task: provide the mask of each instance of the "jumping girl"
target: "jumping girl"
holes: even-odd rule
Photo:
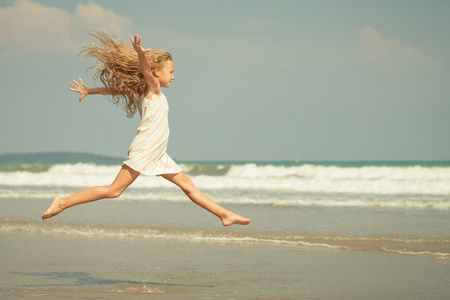
[[[140,174],[151,175],[158,175],[180,187],[187,196],[195,203],[220,218],[225,227],[233,224],[246,225],[250,223],[250,219],[242,217],[223,208],[195,187],[192,181],[166,153],[169,133],[168,122],[168,106],[166,98],[161,91],[162,87],[169,88],[174,78],[174,63],[170,54],[166,51],[146,49],[142,48],[142,39],[137,35],[130,37],[133,47],[128,46],[115,36],[110,36],[100,31],[95,31],[91,35],[97,39],[98,44],[94,43],[83,48],[82,52],[86,58],[93,57],[99,62],[94,69],[95,73],[94,80],[99,78],[105,87],[93,88],[87,87],[79,77],[79,82],[74,80],[69,90],[80,94],[79,102],[86,96],[94,94],[111,95],[113,103],[123,106],[129,118],[138,110],[142,119],[138,128],[138,132],[131,145],[126,159],[113,183],[108,186],[101,186],[91,187],[66,198],[55,196],[51,205],[42,215],[43,220],[54,216],[66,209],[76,205],[107,198],[118,198],[126,188],[132,184]]]

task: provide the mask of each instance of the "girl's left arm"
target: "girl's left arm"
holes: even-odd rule
[[[160,93],[160,85],[157,79],[153,74],[151,67],[150,61],[146,58],[146,53],[151,51],[153,49],[144,49],[142,46],[142,38],[136,34],[134,37],[130,37],[134,49],[137,53],[139,58],[140,67],[146,83],[148,91],[152,93],[156,93],[156,94]]]

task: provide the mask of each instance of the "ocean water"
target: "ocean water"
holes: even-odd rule
[[[219,219],[191,202],[179,188],[159,177],[140,176],[118,199],[107,199],[73,207],[48,220],[42,221],[41,214],[47,209],[55,195],[67,196],[90,186],[110,184],[121,167],[121,160],[66,154],[48,154],[29,157],[19,155],[0,158],[0,299],[36,298],[57,299],[131,299],[154,295],[169,299],[448,299],[450,295],[450,162],[180,162],[181,167],[200,189],[225,208],[252,219],[250,225],[223,227]]]
[[[305,247],[339,249],[357,251],[378,251],[395,255],[414,255],[450,259],[450,162],[181,162],[180,166],[193,180],[197,187],[225,208],[252,219],[251,226],[224,228],[216,218],[189,201],[187,197],[176,187],[162,178],[142,176],[119,198],[95,202],[72,208],[45,222],[40,220],[40,216],[46,209],[55,195],[67,196],[85,188],[96,185],[107,185],[114,179],[120,167],[120,163],[59,163],[53,164],[35,162],[31,163],[5,163],[0,166],[0,231],[6,233],[20,232],[46,234],[62,234],[72,236],[132,237],[144,239],[160,238],[170,240],[184,240],[204,242],[239,243],[262,243]]]

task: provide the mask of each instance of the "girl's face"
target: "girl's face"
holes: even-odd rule
[[[161,87],[168,88],[170,87],[171,83],[174,79],[174,65],[173,61],[169,61],[166,61],[163,68],[159,70],[159,75],[158,79]]]

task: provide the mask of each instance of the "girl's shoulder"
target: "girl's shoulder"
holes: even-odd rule
[[[151,98],[147,96],[149,95],[147,94],[148,95],[143,95],[143,100],[146,101],[157,101],[162,99],[166,99],[165,95],[161,92],[162,93],[158,96],[157,96],[153,94]]]

